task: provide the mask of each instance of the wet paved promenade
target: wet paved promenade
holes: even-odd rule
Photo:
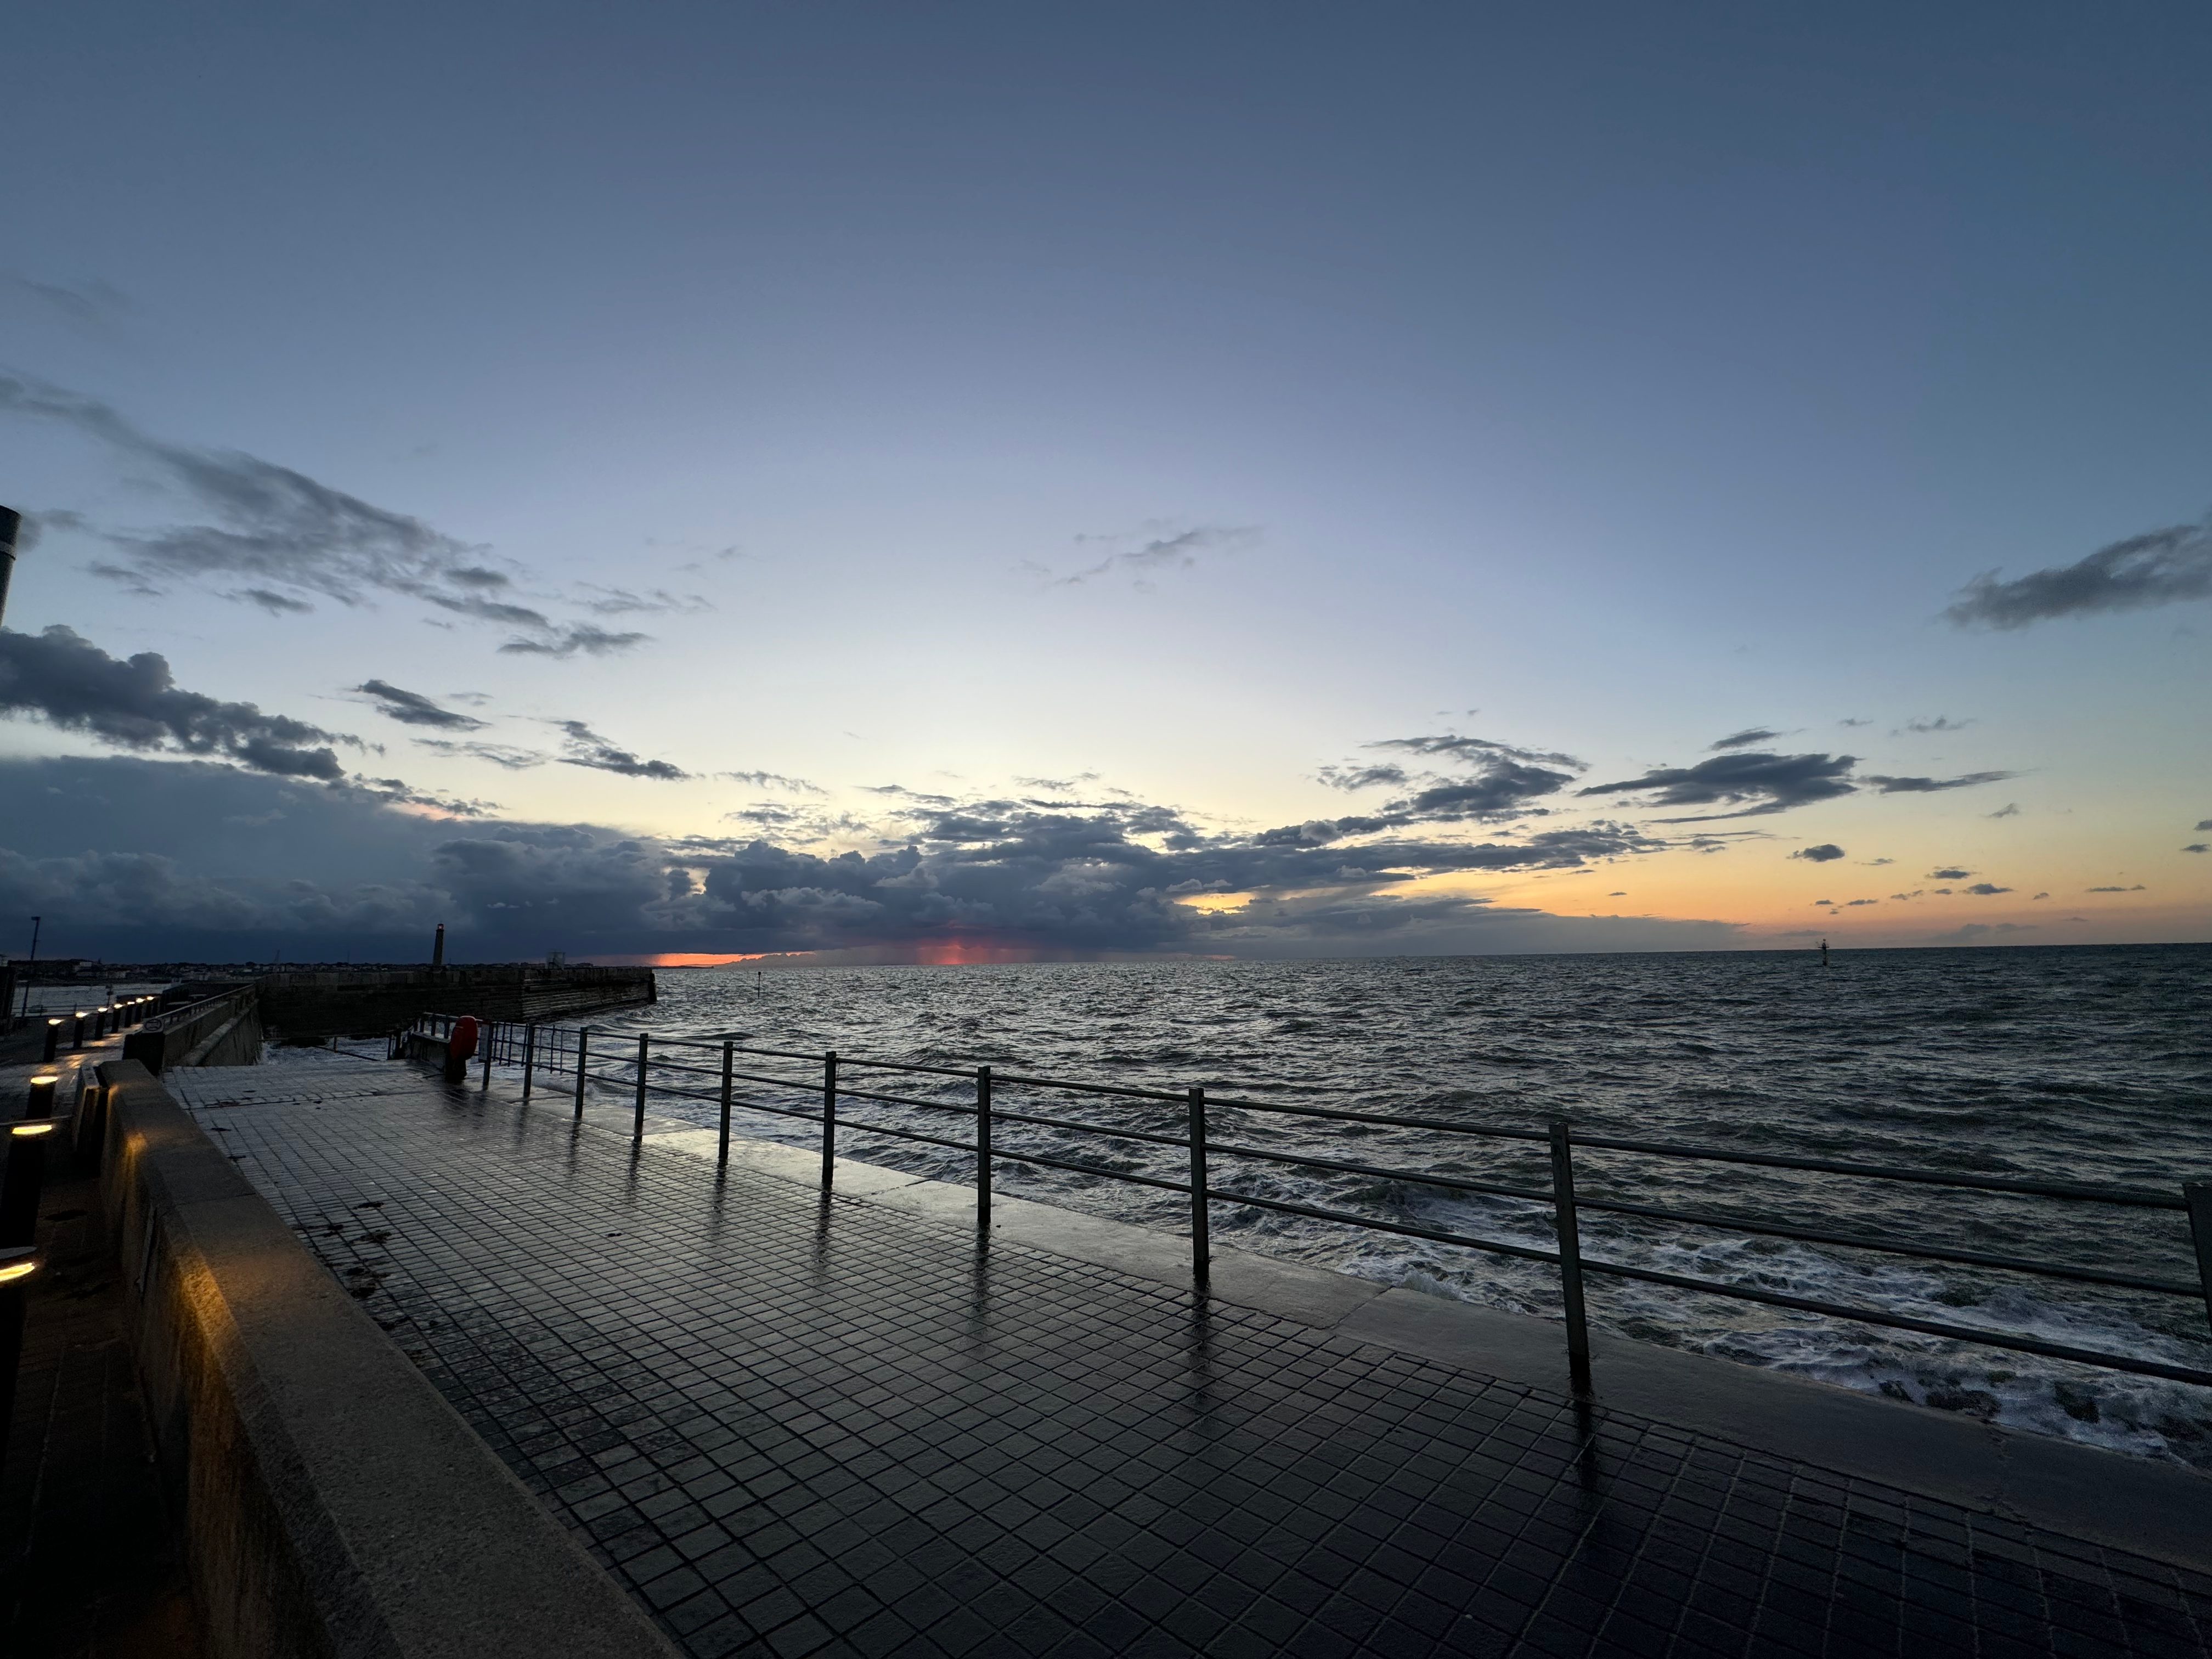
[[[1208,1307],[1157,1283],[760,1174],[571,1123],[557,1098],[523,1109],[509,1085],[447,1091],[416,1068],[311,1053],[266,1067],[171,1073],[172,1088],[497,1452],[695,1655],[1132,1655],[1723,1654],[2197,1655],[2212,1650],[2212,1579],[1638,1419],[1216,1302]]]

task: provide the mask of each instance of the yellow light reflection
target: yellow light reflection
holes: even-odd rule
[[[1219,914],[1244,908],[1253,901],[1255,894],[1249,892],[1179,895],[1176,902],[1203,914]]]

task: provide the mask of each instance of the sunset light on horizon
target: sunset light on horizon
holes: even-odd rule
[[[120,960],[417,959],[441,921],[456,961],[939,963],[2172,942],[2212,937],[2208,424],[2206,137],[2193,114],[2203,19],[2013,18],[2001,62],[1972,14],[1336,14],[1324,9],[1079,11],[683,10],[647,28],[561,6],[529,14],[525,75],[501,10],[320,17],[199,40],[204,21],[145,8],[115,37],[64,10],[21,21],[8,177],[19,251],[0,275],[0,498],[27,515],[1,645],[0,924],[61,953]]]

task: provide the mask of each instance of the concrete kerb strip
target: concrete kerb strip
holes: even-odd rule
[[[1619,1412],[2197,1571],[2212,1558],[2212,1479],[2190,1469],[2014,1431],[1770,1370],[1593,1333],[1596,1410]],[[1436,1297],[1214,1244],[1208,1285],[1212,1298],[1310,1326],[1346,1343],[1379,1345],[1553,1394],[1568,1390],[1564,1327],[1553,1322]],[[993,1236],[1185,1289],[1190,1285],[1189,1244],[1178,1236],[1000,1194],[993,1202]],[[975,1189],[840,1158],[833,1182],[837,1194],[945,1223],[974,1226]],[[772,1176],[818,1188],[819,1152],[732,1136],[731,1163]],[[653,1146],[712,1163],[717,1132],[677,1120],[649,1115],[646,1139]],[[630,1133],[629,1115],[588,1108],[592,1126]]]
[[[112,1091],[101,1187],[132,1308],[134,1349],[170,1489],[180,1498],[193,1590],[218,1654],[314,1653],[395,1659],[531,1659],[565,1652],[628,1659],[673,1659],[678,1650],[521,1484],[320,1264],[140,1063],[112,1060],[100,1068]]]

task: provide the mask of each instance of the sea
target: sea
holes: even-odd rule
[[[2212,945],[2158,945],[1549,956],[663,970],[653,1007],[593,1027],[840,1054],[844,1085],[952,1105],[973,1101],[967,1079],[877,1073],[854,1061],[877,1060],[995,1072],[1530,1129],[1564,1116],[1584,1131],[1735,1150],[2179,1193],[2185,1180],[2212,1181]],[[1588,1289],[1596,1328],[2143,1456],[2212,1468],[2212,1389],[1596,1275]],[[1584,1210],[1582,1249],[1595,1258],[2211,1370],[2212,1328],[2203,1297],[2125,1291]],[[2198,1268],[2181,1213],[1583,1149],[1575,1154],[1580,1194],[2195,1284]],[[1216,1187],[1545,1249],[1556,1243],[1549,1205],[1424,1185],[1423,1171],[1543,1188],[1550,1173],[1541,1146],[1437,1131],[1328,1122],[1215,1106],[1212,1136],[1409,1172],[1391,1180],[1218,1158]],[[1559,1319],[1559,1273],[1547,1265],[1221,1202],[1211,1212],[1215,1242],[1455,1300]],[[1018,1163],[998,1164],[997,1191],[1170,1231],[1188,1229],[1187,1199],[1152,1188]],[[956,1182],[973,1182],[972,1154],[869,1133],[867,1121],[964,1139],[971,1121],[925,1107],[844,1101],[840,1152]],[[1073,1129],[1000,1124],[998,1150],[1181,1179],[1181,1150]],[[999,1084],[999,1109],[1177,1135],[1181,1107]],[[791,1084],[741,1083],[739,1101],[813,1109],[819,1066],[743,1056],[738,1066]],[[817,1127],[740,1107],[737,1133],[816,1146]],[[717,1109],[703,1099],[672,1109],[707,1123]]]

